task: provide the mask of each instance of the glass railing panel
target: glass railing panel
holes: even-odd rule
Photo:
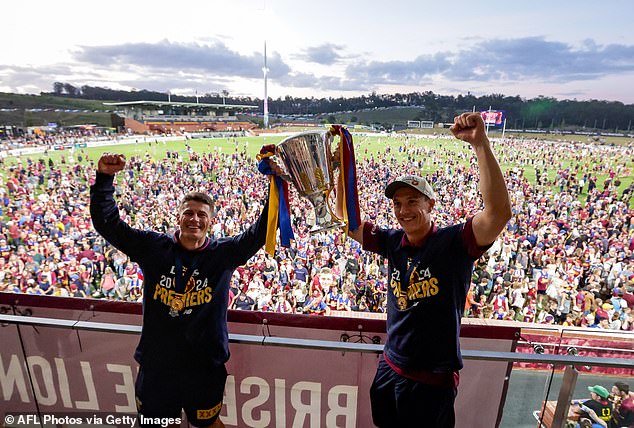
[[[567,366],[535,362],[514,362],[500,427],[535,427],[540,420],[545,426],[551,426],[555,407],[564,383],[564,371]],[[542,354],[544,359],[554,355],[610,359],[618,359],[631,362],[634,358],[634,335],[630,333],[596,329],[530,326],[522,329],[516,352],[524,354]],[[621,381],[634,385],[634,371],[630,368],[580,364],[575,366],[576,376],[570,396],[576,399],[589,398],[588,386],[601,385],[609,390],[614,382]],[[577,418],[571,413],[572,420]]]
[[[20,339],[21,330],[24,328],[16,324],[2,323],[0,325],[1,350],[0,355],[0,397],[5,400],[0,402],[0,410],[5,409],[5,412],[0,411],[0,414],[10,411],[15,412],[33,413],[37,412],[37,407],[33,398],[33,391],[30,384],[28,371],[30,368],[25,363],[24,354]]]

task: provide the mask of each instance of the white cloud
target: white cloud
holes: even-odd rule
[[[499,92],[501,88],[526,97],[543,89],[548,97],[565,94],[634,102],[634,89],[626,78],[634,73],[634,34],[629,20],[634,11],[634,3],[626,0],[614,0],[599,21],[580,2],[568,0],[550,4],[546,15],[534,4],[521,5],[495,0],[487,1],[487,8],[464,8],[472,2],[462,1],[441,7],[436,3],[405,0],[391,4],[353,0],[346,2],[326,0],[316,5],[288,0],[191,1],[181,8],[161,2],[115,0],[96,9],[89,1],[69,0],[54,3],[37,0],[29,2],[7,2],[2,15],[29,18],[4,20],[0,36],[5,42],[0,60],[0,90],[29,92],[50,91],[55,80],[82,85],[161,90],[177,88],[190,93],[222,90],[257,97],[262,97],[262,47],[267,39],[270,96],[338,96],[400,88],[405,91],[456,89],[463,91]],[[613,90],[621,80],[620,91]]]

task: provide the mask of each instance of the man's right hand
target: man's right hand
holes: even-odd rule
[[[454,123],[450,128],[450,130],[455,137],[470,144],[475,148],[489,142],[486,134],[484,121],[480,113],[476,112],[466,112],[454,118]]]
[[[106,174],[110,175],[114,175],[118,172],[124,169],[126,162],[125,156],[121,154],[108,153],[103,153],[99,160],[97,168],[97,172]]]
[[[339,141],[336,145],[332,152],[332,157],[333,167],[336,168],[340,166],[341,161],[340,157],[341,141]]]

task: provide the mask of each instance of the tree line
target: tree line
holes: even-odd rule
[[[270,115],[298,115],[333,114],[394,107],[420,107],[417,113],[407,120],[430,120],[436,122],[451,122],[457,113],[474,109],[479,110],[486,110],[490,107],[495,110],[505,110],[508,128],[525,129],[595,130],[608,132],[631,131],[634,118],[634,104],[626,104],[616,101],[591,100],[586,101],[570,100],[558,100],[554,98],[541,96],[530,99],[500,94],[477,96],[471,94],[454,96],[437,94],[430,91],[406,93],[384,94],[375,93],[354,97],[303,98],[288,96],[268,100]],[[140,90],[126,91],[90,86],[76,87],[68,83],[54,82],[53,92],[41,94],[85,99],[109,101],[166,101],[169,96],[163,92]],[[263,99],[240,96],[232,96],[226,91],[219,93],[210,93],[202,94],[197,97],[171,94],[171,101],[209,103],[213,104],[258,105],[263,112]]]

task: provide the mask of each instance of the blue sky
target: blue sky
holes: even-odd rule
[[[508,1],[357,1],[242,0],[173,2],[113,0],[105,3],[70,0],[54,2],[35,0],[27,2],[4,2],[3,9],[4,22],[0,29],[3,46],[0,58],[0,91],[30,93],[51,90],[54,81],[122,89],[149,89],[184,94],[221,92],[263,98],[263,44],[267,41],[270,98],[293,96],[353,96],[361,94],[430,91],[445,95],[498,93],[532,98],[540,95],[564,99],[600,99],[634,104],[634,30],[631,23],[634,15],[634,0],[593,1],[576,0],[518,2]]]

